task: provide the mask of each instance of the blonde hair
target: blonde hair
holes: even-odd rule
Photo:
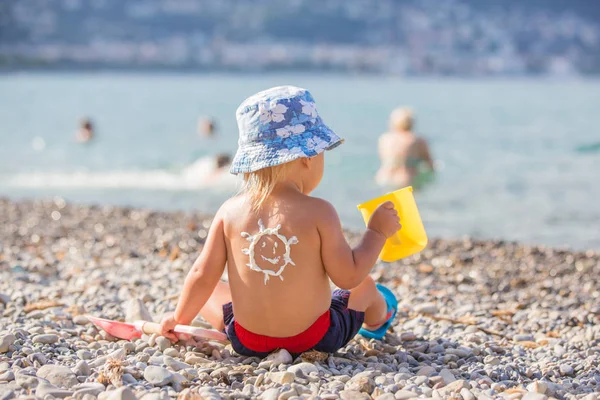
[[[276,185],[286,179],[291,169],[291,162],[287,162],[276,166],[264,168],[254,172],[243,174],[244,183],[242,191],[248,195],[251,203],[251,207],[254,212],[259,212],[266,201],[273,191]]]
[[[414,120],[413,111],[408,108],[397,108],[391,113],[389,122],[391,130],[398,131],[408,131],[412,130],[414,124]]]

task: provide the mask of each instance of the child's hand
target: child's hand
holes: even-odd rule
[[[177,325],[177,323],[174,318],[174,313],[167,313],[163,318],[161,322],[161,335],[168,338],[174,343],[178,341],[179,337],[173,332],[173,328]]]
[[[387,238],[393,236],[401,227],[397,211],[396,211],[392,202],[388,201],[379,206],[373,213],[368,224],[368,228],[382,234]]]

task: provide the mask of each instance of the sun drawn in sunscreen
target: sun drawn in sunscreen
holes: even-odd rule
[[[253,271],[264,273],[264,284],[266,285],[271,276],[279,277],[283,282],[283,276],[281,275],[285,269],[287,265],[295,265],[290,256],[291,251],[290,246],[298,243],[298,238],[294,236],[288,239],[278,232],[282,225],[272,228],[265,228],[263,222],[259,219],[258,223],[259,227],[259,232],[255,235],[251,235],[246,232],[242,232],[241,236],[245,238],[250,243],[249,247],[242,250],[243,254],[249,255],[249,263],[246,265]],[[256,259],[255,248],[264,236],[273,236],[275,240],[273,243],[273,257],[268,257],[261,255],[261,259],[275,266],[281,264],[277,270],[262,269],[257,264]],[[285,248],[285,252],[279,256],[274,256],[280,242]],[[262,241],[262,248],[266,248],[266,242]]]

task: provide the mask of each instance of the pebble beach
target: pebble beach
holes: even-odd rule
[[[145,335],[133,341],[118,340],[91,324],[86,314],[123,321],[148,320],[159,321],[163,313],[174,310],[183,279],[203,246],[212,218],[208,215],[101,206],[71,205],[60,198],[34,201],[0,200],[0,400],[19,398],[124,399],[305,399],[384,400],[421,398],[466,400],[479,399],[600,399],[600,251],[577,252],[498,241],[451,240],[433,239],[422,253],[392,264],[378,264],[372,271],[373,278],[389,287],[401,301],[397,318],[383,341],[367,340],[358,336],[336,354],[310,352],[294,360],[284,349],[264,360],[239,356],[227,344],[209,341],[173,344],[163,337]],[[358,241],[358,234],[346,232],[350,242]],[[193,324],[206,327],[203,320]]]

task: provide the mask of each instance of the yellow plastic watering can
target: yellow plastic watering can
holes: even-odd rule
[[[357,206],[363,217],[365,224],[368,224],[372,214],[378,206],[387,201],[393,202],[394,206],[398,213],[402,227],[396,234],[388,239],[385,244],[380,255],[380,259],[386,262],[392,262],[404,258],[421,251],[426,247],[428,240],[413,194],[413,188],[410,186],[404,188],[366,202]]]

